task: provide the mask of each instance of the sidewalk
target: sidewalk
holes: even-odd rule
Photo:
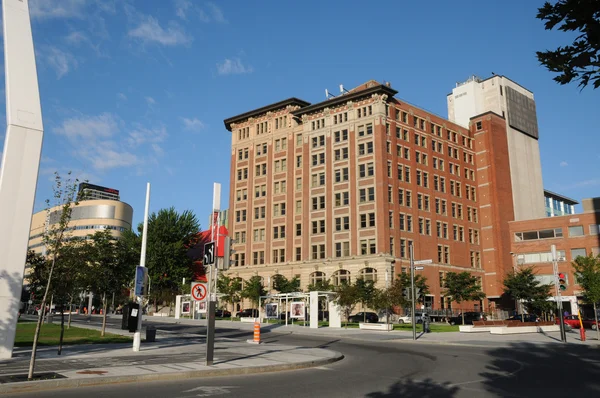
[[[299,369],[325,365],[342,359],[343,355],[337,352],[325,349],[281,345],[269,343],[257,345],[231,339],[217,337],[215,342],[214,361],[212,366],[205,366],[206,350],[203,338],[195,335],[195,339],[189,339],[163,337],[152,343],[143,342],[139,352],[132,352],[132,344],[108,344],[64,346],[62,356],[57,356],[55,347],[40,347],[37,352],[36,375],[45,374],[51,379],[35,381],[16,381],[16,379],[26,379],[31,352],[31,348],[15,348],[13,359],[0,362],[0,394],[46,390],[114,383],[162,380],[171,380],[213,376],[247,374]]]

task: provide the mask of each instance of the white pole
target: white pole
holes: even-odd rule
[[[144,220],[143,226],[142,241],[140,261],[140,266],[145,268],[146,252],[147,237],[148,221],[149,207],[150,197],[150,183],[147,183],[147,187],[145,207]],[[137,353],[140,349],[141,337],[142,320],[143,310],[143,299],[140,295],[137,299],[139,304],[138,321],[137,330],[134,334],[133,347],[133,351]]]
[[[28,1],[16,0],[3,0],[3,24],[6,115],[7,128],[0,168],[0,322],[3,326],[3,332],[0,338],[0,359],[10,359],[12,355],[19,306],[37,182],[42,146],[43,126],[34,48],[32,36]]]

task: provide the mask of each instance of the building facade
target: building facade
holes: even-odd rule
[[[544,189],[544,200],[546,216],[550,217],[566,215],[575,214],[575,205],[580,203],[572,199],[556,193]]]
[[[566,275],[567,283],[567,289],[561,293],[563,300],[567,303],[566,309],[571,313],[576,313],[582,303],[581,298],[582,292],[577,282],[577,278],[571,264],[579,256],[585,256],[591,253],[595,255],[600,254],[600,198],[583,199],[583,213],[549,217],[535,220],[517,221],[509,223],[512,240],[511,249],[515,268],[534,266],[537,278],[544,284],[554,284],[553,269],[553,258],[551,252],[551,245],[556,246],[558,270]]]
[[[107,193],[108,188],[87,184],[80,184],[79,191],[86,189],[86,200],[82,200],[72,210],[71,219],[68,226],[68,237],[84,237],[100,230],[110,230],[115,237],[119,237],[124,231],[132,228],[133,208],[128,204],[118,200],[119,191],[112,189]],[[43,235],[49,225],[57,223],[60,218],[61,206],[55,206],[49,211],[45,210],[35,213],[32,218],[28,249],[42,254],[46,253],[43,239]],[[116,194],[117,199],[104,199],[105,194]]]
[[[540,155],[538,140],[539,136],[536,109],[533,93],[505,76],[495,75],[489,78],[483,79],[473,76],[464,82],[458,83],[447,98],[449,120],[468,127],[472,117],[490,111],[501,116],[505,121],[512,192],[512,197],[515,220],[521,220],[541,218],[545,215],[543,205],[544,195]]]

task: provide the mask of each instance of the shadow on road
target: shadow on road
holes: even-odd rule
[[[449,397],[454,397],[459,389],[457,386],[451,386],[450,383],[437,383],[430,379],[428,379],[421,381],[414,381],[410,378],[405,380],[399,381],[390,386],[387,392],[374,392],[366,395],[366,397],[373,398],[403,397],[413,398],[438,397],[442,398]]]
[[[562,381],[573,385],[579,396],[597,396],[600,389],[600,347],[584,346],[570,344],[564,345],[539,345],[528,343],[517,343],[505,348],[499,348],[491,350],[486,354],[490,356],[489,363],[480,375],[484,380],[482,384],[486,390],[498,396],[518,395],[523,396],[564,396],[565,391],[560,386]]]

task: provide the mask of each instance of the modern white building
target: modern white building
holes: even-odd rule
[[[567,215],[575,214],[575,205],[580,203],[572,199],[548,190],[544,190],[545,208],[546,216],[551,217]]]
[[[540,154],[538,141],[539,137],[535,103],[533,93],[511,80],[501,75],[494,75],[486,80],[472,75],[466,82],[458,83],[447,97],[448,113],[449,120],[458,124],[468,127],[472,117],[491,111],[503,117],[506,123],[513,202],[515,217],[515,221],[522,220],[543,218],[546,214],[544,203],[544,191],[542,177]]]

